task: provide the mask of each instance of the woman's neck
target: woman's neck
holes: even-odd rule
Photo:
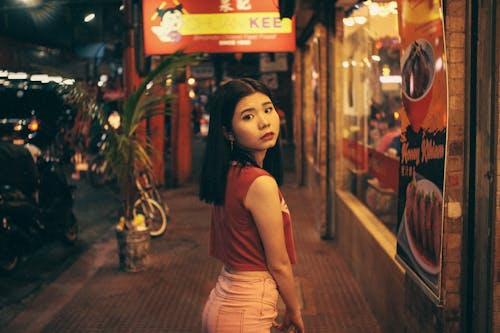
[[[253,152],[252,155],[257,165],[262,168],[263,167],[263,163],[266,153],[266,151],[256,151],[258,152]]]
[[[249,164],[263,168],[263,166],[264,160],[266,156],[267,150],[257,151],[252,151],[244,150],[240,148],[239,148],[233,152],[231,158],[233,160],[239,162],[249,163]]]

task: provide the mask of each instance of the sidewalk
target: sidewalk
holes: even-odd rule
[[[152,241],[152,262],[148,271],[137,273],[126,273],[119,270],[116,239],[112,230],[57,279],[36,297],[31,304],[6,327],[6,332],[107,332],[149,332],[196,333],[200,331],[200,316],[203,305],[221,267],[217,261],[207,256],[207,244],[209,209],[197,199],[197,185],[188,185],[178,189],[166,191],[164,195],[171,209],[171,218],[166,234]],[[303,303],[303,313],[308,333],[379,333],[379,328],[348,268],[336,250],[334,242],[321,241],[313,223],[308,217],[312,207],[303,189],[292,184],[282,187],[293,217],[298,263],[294,268]]]

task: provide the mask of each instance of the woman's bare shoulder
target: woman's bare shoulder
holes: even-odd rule
[[[250,186],[247,193],[246,197],[244,201],[247,208],[253,204],[251,203],[258,203],[264,201],[271,200],[275,199],[278,200],[278,186],[276,180],[272,176],[268,175],[261,175],[254,180]]]

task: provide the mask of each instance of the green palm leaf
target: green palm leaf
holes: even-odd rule
[[[152,82],[161,83],[165,81],[166,76],[174,77],[184,70],[186,65],[194,63],[200,60],[200,54],[185,54],[180,51],[165,57],[146,77],[135,92],[130,95],[125,102],[121,116],[121,128],[117,131],[113,132],[106,153],[109,164],[117,178],[119,183],[124,202],[124,213],[127,220],[132,219],[132,208],[135,197],[135,176],[139,171],[150,170],[152,166],[150,155],[153,151],[153,147],[147,142],[143,142],[137,138],[137,131],[142,121],[146,118],[165,112],[163,103],[170,101],[176,96],[169,94],[158,96],[153,95],[149,96],[146,93],[148,85]]]

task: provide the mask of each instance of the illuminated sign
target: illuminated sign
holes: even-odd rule
[[[273,1],[251,0],[143,0],[144,47],[146,55],[161,54],[169,54],[182,49],[186,52],[229,53],[238,52],[291,52],[295,50],[295,25],[293,20],[287,19],[280,20],[278,9]]]

